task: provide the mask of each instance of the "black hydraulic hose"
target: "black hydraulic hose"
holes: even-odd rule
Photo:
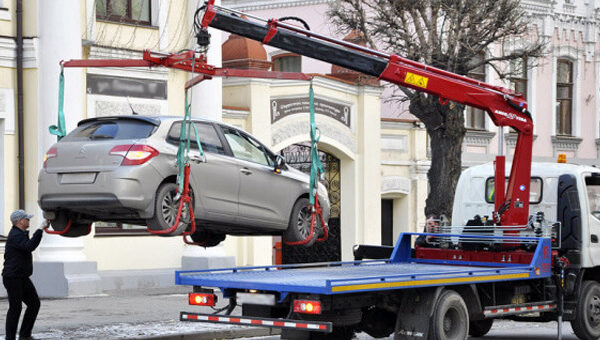
[[[520,106],[513,101],[507,96],[505,96],[505,99],[508,104],[514,109],[522,113],[528,117],[529,119],[533,121],[533,119],[531,113],[526,109]]]
[[[306,30],[310,31],[310,28],[308,24],[302,19],[298,17],[288,16],[289,17],[284,17],[277,19],[280,21],[287,21],[291,20],[300,22],[305,28]]]

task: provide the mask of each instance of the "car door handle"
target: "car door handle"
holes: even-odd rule
[[[252,173],[252,171],[246,168],[243,168],[239,171],[245,175],[251,175]]]

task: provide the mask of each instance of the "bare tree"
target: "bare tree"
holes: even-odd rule
[[[520,0],[338,0],[332,4],[328,13],[340,32],[359,31],[371,47],[387,51],[446,70],[466,76],[472,70],[488,65],[503,79],[518,71],[510,67],[512,61],[528,60],[529,67],[533,66],[532,61],[544,54],[545,45],[533,32],[532,28],[527,22],[527,15],[520,7]],[[430,190],[426,203],[425,214],[445,215],[451,217],[454,193],[461,170],[462,143],[466,132],[465,124],[464,105],[452,102],[448,105],[441,105],[437,97],[400,87],[403,100],[410,100],[409,111],[424,123],[430,138],[432,163],[428,175]],[[508,49],[518,45],[518,49]]]

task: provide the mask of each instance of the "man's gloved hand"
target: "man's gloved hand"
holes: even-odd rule
[[[41,223],[39,227],[38,228],[39,230],[43,230],[47,227],[49,227],[50,223],[48,219],[44,219]]]

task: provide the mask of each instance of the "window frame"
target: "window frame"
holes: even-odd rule
[[[210,151],[210,148],[203,146],[203,152],[209,153],[217,155],[230,156],[230,151],[229,146],[219,133],[219,129],[214,123],[205,121],[201,121],[193,120],[193,124],[202,124],[210,126],[214,129],[215,134],[221,144],[222,150],[223,148],[223,153],[217,153]],[[173,122],[169,128],[165,141],[170,144],[178,146],[181,140],[171,137],[170,133],[173,128],[176,124],[181,124],[184,120],[178,120]],[[195,138],[190,138],[190,149],[199,150],[199,148],[197,147]],[[205,144],[204,143],[200,135],[199,139],[201,144]],[[191,131],[193,131],[193,127],[191,127]]]
[[[302,72],[302,56],[298,54],[294,53],[280,53],[282,54],[278,54],[271,57],[272,66],[272,70],[278,72]],[[279,66],[278,68],[280,69],[276,69],[276,64],[277,66],[279,61],[286,58],[298,58],[299,60],[299,69],[297,70],[281,70]]]
[[[575,62],[567,58],[558,58],[556,64],[556,82],[555,86],[556,94],[555,106],[556,112],[556,119],[555,134],[558,136],[573,136],[573,132],[574,126],[573,122],[574,102],[574,94],[575,86],[574,80]],[[559,74],[560,64],[569,64],[569,82],[565,83],[559,83]],[[561,107],[564,102],[569,102],[568,108],[569,108],[568,116],[566,119],[562,119]],[[559,87],[564,87],[568,88],[569,98],[559,98]],[[568,122],[569,132],[562,124],[563,120],[566,124]]]
[[[95,0],[98,1],[105,1],[106,11],[107,15],[99,14],[96,10],[96,19],[106,21],[118,23],[124,23],[145,26],[152,26],[152,0],[141,0],[144,1],[148,1],[148,21],[140,20],[136,20],[132,18],[132,0],[126,0],[126,15],[122,16],[113,14],[109,12],[110,4],[112,0]]]
[[[519,93],[521,92],[517,92],[517,88],[516,84],[522,84],[522,88],[524,88],[524,92],[521,93],[526,101],[528,97],[529,76],[528,78],[528,58],[525,56],[518,59],[520,60],[523,68],[518,75],[512,74],[509,79],[511,87],[515,92]]]
[[[486,112],[487,111],[466,105],[465,110],[465,126],[468,130],[479,131],[487,131],[486,116]],[[486,81],[487,72],[486,68],[486,64],[484,64],[478,67],[481,67],[483,71],[481,72],[476,68],[472,70],[467,73],[467,77],[484,82]],[[479,114],[481,117],[481,126],[474,126],[472,123]],[[476,57],[478,61],[485,61],[485,54],[482,53]],[[469,119],[472,122],[469,125]]]
[[[535,180],[539,180],[540,184],[540,193],[538,201],[530,201],[529,203],[530,205],[539,204],[543,201],[544,187],[544,181],[542,177],[536,176],[531,176],[530,179],[530,191],[531,189],[531,183]],[[485,183],[484,192],[484,199],[486,203],[490,204],[494,204],[493,200],[490,202],[488,198],[488,185],[491,180],[495,181],[495,176],[491,176],[486,179]],[[509,179],[509,177],[505,177],[505,182]],[[506,188],[507,183],[505,183],[505,188]]]
[[[220,125],[221,131],[226,142],[227,146],[230,151],[230,155],[229,156],[238,160],[255,164],[262,166],[269,167],[273,167],[275,163],[275,155],[264,145],[255,138],[249,134],[241,130],[228,126]],[[261,150],[266,157],[267,165],[260,163],[255,162],[251,160],[239,158],[235,156],[233,149],[229,144],[229,142],[226,137],[226,133],[225,128],[236,132],[240,137],[251,140],[258,145],[259,150]]]

